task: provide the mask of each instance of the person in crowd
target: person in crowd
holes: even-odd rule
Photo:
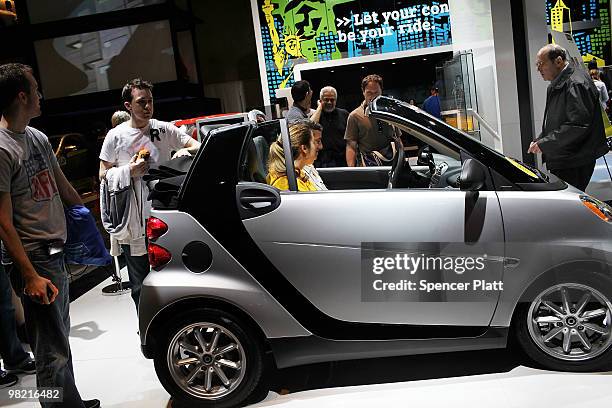
[[[320,90],[319,106],[311,118],[312,122],[319,123],[322,127],[322,148],[315,163],[315,167],[346,167],[346,142],[344,139],[349,112],[336,106],[337,98],[337,90],[329,85]]]
[[[17,383],[18,379],[15,374],[23,373],[26,374],[34,374],[36,371],[36,365],[29,353],[25,351],[21,342],[18,337],[17,332],[15,316],[15,309],[12,302],[13,292],[9,277],[2,264],[0,255],[0,356],[3,361],[5,370],[0,369],[0,388],[8,387]]]
[[[118,256],[122,250],[125,256],[129,278],[132,285],[131,295],[138,311],[139,297],[143,281],[150,271],[150,267],[146,248],[144,227],[149,209],[145,204],[147,194],[146,187],[141,178],[147,171],[150,163],[162,162],[177,157],[195,154],[200,147],[200,143],[170,123],[153,119],[154,108],[152,91],[153,86],[150,82],[137,78],[128,82],[122,89],[122,101],[125,108],[130,114],[130,119],[110,130],[105,139],[100,154],[100,180],[104,180],[108,170],[115,168],[129,167],[130,181],[134,187],[133,192],[137,211],[130,211],[130,216],[138,218],[130,220],[130,225],[140,225],[142,228],[132,228],[127,236],[117,240],[111,234],[111,255]],[[139,154],[143,151],[147,154]]]
[[[537,68],[543,79],[550,82],[547,92],[545,114],[541,133],[530,145],[527,153],[541,153],[549,171],[582,191],[586,188],[593,174],[596,159],[604,155],[608,150],[606,145],[602,114],[599,109],[599,96],[595,84],[583,73],[569,64],[566,50],[558,45],[550,44],[541,48],[536,57]]]
[[[295,82],[291,89],[291,95],[294,101],[292,106],[287,113],[286,119],[289,124],[296,121],[309,118],[314,112],[311,108],[311,103],[313,92],[308,81],[302,80]]]
[[[364,99],[361,105],[349,114],[344,138],[346,142],[346,161],[348,166],[373,166],[387,164],[393,159],[393,150],[391,143],[397,135],[398,130],[382,121],[377,120],[366,115],[366,108],[371,101],[382,94],[383,86],[383,79],[378,75],[369,75],[362,79],[361,88]]]
[[[114,112],[111,118],[112,129],[113,128],[114,128],[120,124],[122,123],[130,120],[130,115],[128,112],[121,110],[117,110],[119,111]]]
[[[259,123],[265,122],[267,119],[265,114],[261,111],[257,109],[252,110],[248,112],[248,117],[249,121],[253,121]]]
[[[3,261],[10,274],[20,274],[19,285],[15,290],[20,294],[24,310],[28,337],[36,362],[36,378],[38,387],[61,387],[63,391],[63,407],[86,408],[101,406],[98,400],[82,401],[75,383],[69,339],[70,324],[69,309],[68,276],[63,254],[63,247],[67,232],[63,206],[82,205],[82,199],[65,177],[57,161],[46,135],[29,125],[30,120],[40,115],[40,95],[37,82],[30,67],[22,64],[12,63],[0,66],[0,111],[2,115],[0,122],[0,238],[3,244]],[[43,401],[42,407],[54,405]]]
[[[439,89],[436,87],[432,87],[430,90],[430,95],[423,103],[423,109],[431,115],[439,119],[442,119],[441,112],[441,108],[439,96]]]
[[[304,168],[313,164],[317,157],[319,149],[315,140],[314,131],[320,129],[321,126],[309,120],[300,120],[293,123],[289,126],[289,133],[291,154],[293,159],[297,182],[298,191],[316,191],[320,190],[311,179],[304,171]],[[289,190],[286,164],[282,139],[279,137],[270,147],[270,152],[268,160],[268,170],[267,183],[281,190]]]
[[[606,86],[604,82],[600,79],[600,73],[598,69],[591,69],[589,72],[592,79],[598,91],[599,95],[599,101],[605,112],[607,109],[607,103],[609,99],[608,91]]]
[[[411,98],[409,101],[409,104],[413,106],[417,105],[416,104],[416,101],[415,100]]]

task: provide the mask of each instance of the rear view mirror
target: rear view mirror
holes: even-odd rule
[[[483,188],[486,183],[486,167],[476,160],[469,158],[464,161],[459,181],[460,189],[466,191],[477,191]]]

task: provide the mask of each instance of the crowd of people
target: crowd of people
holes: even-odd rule
[[[0,354],[4,363],[4,370],[0,370],[0,388],[14,385],[18,382],[17,373],[36,374],[37,388],[50,387],[63,389],[61,406],[73,408],[93,408],[101,406],[98,399],[83,400],[76,386],[69,340],[70,325],[67,269],[64,256],[64,247],[67,237],[65,209],[83,205],[81,198],[62,172],[46,135],[28,124],[41,113],[40,103],[41,95],[31,67],[22,64],[12,63],[0,66],[0,217],[0,239],[2,243],[2,265],[4,270],[0,270]],[[121,211],[117,211],[118,206],[112,208],[114,217],[108,227],[115,229],[116,234],[111,234],[111,254],[124,253],[137,313],[140,289],[150,269],[146,251],[144,224],[150,209],[142,177],[147,171],[151,162],[163,162],[172,158],[195,154],[201,144],[168,122],[153,119],[153,105],[152,84],[141,79],[133,79],[125,85],[122,92],[123,110],[112,117],[113,128],[106,136],[100,155],[100,180],[106,191],[116,188],[123,190]],[[27,353],[17,335],[12,290],[20,297],[25,319],[27,336],[33,355]],[[40,401],[43,407],[58,406],[52,401]],[[103,212],[112,210],[102,207]]]
[[[82,204],[81,198],[63,174],[46,135],[28,124],[41,113],[38,84],[29,66],[12,63],[0,66],[0,239],[2,243],[2,265],[5,270],[0,270],[0,352],[5,368],[0,371],[0,387],[15,385],[17,381],[16,373],[36,374],[37,387],[63,387],[64,407],[92,408],[101,406],[98,400],[83,400],[76,386],[68,335],[70,330],[68,278],[63,252],[67,234],[64,208]],[[125,256],[134,302],[138,313],[140,288],[150,269],[146,250],[145,221],[150,211],[143,177],[151,164],[196,154],[201,144],[171,123],[154,119],[153,84],[137,78],[125,83],[121,96],[124,110],[112,116],[113,127],[106,136],[100,154],[99,176],[104,196],[113,197],[111,205],[103,200],[102,211],[106,229],[111,231],[111,254]],[[280,138],[270,145],[267,182],[281,190],[289,190],[285,149],[290,149],[299,191],[314,191],[327,189],[316,168],[384,165],[393,159],[396,149],[401,146],[399,129],[366,114],[368,104],[383,93],[383,79],[377,75],[368,75],[360,81],[364,101],[350,113],[337,106],[338,91],[329,85],[321,88],[316,110],[311,109],[313,91],[307,81],[297,81],[290,90],[294,101],[287,115],[290,146],[284,146]],[[596,159],[607,152],[602,118],[599,108],[607,109],[608,93],[595,68],[589,71],[593,81],[569,64],[566,51],[557,45],[547,45],[537,54],[537,67],[543,79],[550,82],[542,131],[530,145],[528,153],[541,153],[550,171],[583,191],[592,175]],[[12,296],[12,288],[20,296],[24,311],[28,340],[34,356],[26,352],[18,338]],[[432,116],[441,116],[437,89],[433,88],[424,106]],[[255,111],[252,120],[264,120],[263,113]]]

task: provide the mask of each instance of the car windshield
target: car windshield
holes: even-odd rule
[[[539,170],[516,159],[508,157],[484,144],[466,133],[455,128],[441,120],[408,103],[383,96],[378,98],[371,103],[370,108],[373,114],[384,118],[395,124],[406,127],[414,131],[413,135],[429,145],[443,144],[450,145],[465,151],[502,174],[511,181],[517,183],[545,183],[549,181],[549,177]]]

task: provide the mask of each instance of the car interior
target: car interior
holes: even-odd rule
[[[402,138],[394,141],[397,153],[389,166],[365,167],[348,167],[316,168],[329,190],[353,190],[399,188],[459,188],[458,180],[461,172],[461,162],[459,150],[439,142],[417,130],[403,126],[394,125],[402,131]],[[280,134],[281,122],[275,121],[261,124],[255,128],[246,141],[240,173],[242,181],[265,183],[268,172],[268,158],[271,144],[276,141]],[[401,140],[416,139],[420,145],[415,156],[409,158],[409,153],[414,152],[415,148],[405,148]]]

